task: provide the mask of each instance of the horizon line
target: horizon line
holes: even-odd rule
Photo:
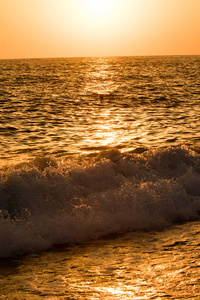
[[[151,54],[149,55],[101,55],[83,56],[57,56],[53,57],[49,56],[45,57],[31,57],[7,58],[0,58],[0,60],[25,60],[42,59],[56,59],[73,58],[92,58],[109,57],[107,58],[116,57],[159,57],[164,56],[162,57],[177,56],[200,56],[200,54]]]

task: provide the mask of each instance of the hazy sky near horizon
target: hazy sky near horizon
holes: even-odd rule
[[[129,56],[140,55],[193,55],[200,54],[200,0],[82,0],[0,0],[0,59],[17,58],[57,57],[90,56],[121,56],[125,55]]]

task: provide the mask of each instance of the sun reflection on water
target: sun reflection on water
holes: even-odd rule
[[[98,287],[100,288],[96,288],[96,291],[100,292],[98,293],[102,293],[106,296],[104,297],[108,297],[112,296],[116,299],[130,299],[131,296],[131,299],[138,299],[140,298],[135,298],[133,292],[131,291],[126,291],[122,288],[118,287]]]
[[[104,58],[99,58],[96,62],[96,64],[92,64],[90,70],[91,71],[86,74],[87,81],[86,79],[84,90],[86,94],[91,93],[89,94],[105,95],[109,95],[113,93],[118,88],[118,84],[114,78],[115,74],[115,73],[112,69],[112,65],[110,61],[108,59]]]
[[[116,141],[117,137],[117,133],[113,130],[112,125],[112,124],[107,123],[105,124],[100,124],[98,127],[98,131],[97,129],[95,136],[96,134],[96,139],[101,141],[101,145],[104,146],[113,145]]]

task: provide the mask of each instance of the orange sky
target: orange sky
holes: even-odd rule
[[[9,58],[59,57],[78,56],[90,56],[153,55],[181,55],[200,54],[200,0],[0,0],[0,59]]]

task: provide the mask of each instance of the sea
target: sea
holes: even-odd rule
[[[0,60],[0,299],[18,300],[43,299],[53,300],[76,299],[131,299],[135,300],[154,299],[200,299],[200,56],[150,56],[146,57],[102,57]]]

